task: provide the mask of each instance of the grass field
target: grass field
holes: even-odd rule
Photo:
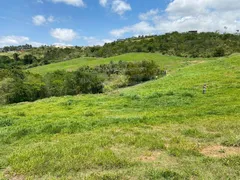
[[[135,86],[117,90],[106,94],[92,95],[66,96],[58,98],[54,97],[37,101],[32,103],[22,103],[4,106],[0,106],[0,179],[240,179],[240,55],[236,54],[229,57],[212,60],[180,60],[183,58],[167,57],[162,57],[162,62],[172,70],[166,77]],[[99,59],[78,59],[70,61],[30,69],[33,72],[42,74],[59,69],[73,70],[79,66],[86,64],[92,66],[99,63]],[[138,60],[137,54],[127,54],[113,59],[120,60],[125,56],[125,60]],[[206,94],[202,94],[202,87],[205,82],[208,86]],[[154,57],[162,55],[149,54],[147,58]],[[100,62],[104,64],[112,59],[108,58]]]
[[[185,66],[192,62],[196,62],[196,59],[184,58],[177,57],[173,56],[168,56],[162,55],[158,53],[128,53],[130,54],[125,54],[113,57],[107,58],[79,58],[67,61],[64,61],[59,63],[55,63],[44,66],[40,66],[33,68],[32,68],[28,70],[33,73],[37,73],[43,75],[49,72],[52,72],[58,70],[62,70],[73,71],[78,69],[79,67],[84,66],[89,66],[93,67],[102,64],[107,64],[111,62],[111,61],[116,62],[121,61],[119,60],[126,61],[137,61],[148,60],[152,60],[159,64],[162,69],[166,69],[170,71],[179,67]],[[209,59],[203,59],[206,60],[211,60]]]

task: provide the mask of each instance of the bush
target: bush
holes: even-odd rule
[[[11,70],[11,71],[8,76],[10,76],[5,78],[0,82],[0,103],[4,104],[7,103],[14,103],[26,101],[33,101],[38,99],[44,97],[44,84],[40,75],[34,75],[29,73],[25,73],[25,75],[22,71],[16,70]]]
[[[100,77],[99,76],[96,72],[94,73],[95,72],[89,73],[91,72],[86,72],[82,71],[82,69],[77,70],[79,71],[74,72],[75,82],[76,82],[76,86],[75,88],[77,93],[82,93],[86,94],[91,93],[95,94],[98,93],[102,93],[103,91],[103,81],[104,79]]]
[[[225,55],[225,51],[223,47],[218,47],[220,48],[216,48],[213,54],[214,57],[221,57]]]
[[[143,62],[129,63],[128,63],[125,74],[127,75],[129,83],[129,85],[133,85],[138,83],[140,82],[144,82],[150,80],[157,78],[155,77],[161,74],[161,72],[157,64],[152,61],[141,61]]]
[[[126,76],[124,75],[118,75],[114,74],[110,76],[108,81],[104,83],[104,92],[107,92],[118,88],[125,87],[128,85],[128,80]]]
[[[46,74],[44,77],[45,86],[46,92],[47,97],[54,96],[60,96],[65,95],[64,90],[65,87],[64,86],[65,82],[64,81],[66,74],[66,72],[64,71],[54,71],[56,72]]]

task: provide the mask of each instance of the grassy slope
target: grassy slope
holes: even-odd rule
[[[121,60],[124,61],[137,61],[148,60],[152,60],[156,62],[163,68],[165,68],[169,70],[175,69],[175,68],[180,66],[185,65],[190,61],[193,61],[193,59],[183,58],[178,57],[161,55],[162,54],[156,53],[128,53],[130,54],[126,54],[108,58],[79,58],[71,60],[58,63],[55,63],[44,66],[40,66],[33,68],[29,69],[30,72],[41,74],[45,74],[48,72],[52,72],[58,70],[65,70],[72,71],[78,69],[79,67],[88,65],[89,66],[94,66],[102,64],[108,64],[110,61],[117,62]]]
[[[18,178],[26,177],[32,179],[42,178],[47,179],[159,179],[169,178],[184,179],[238,179],[240,175],[240,155],[229,156],[220,158],[206,156],[200,153],[203,148],[219,144],[231,146],[240,146],[240,96],[240,55],[235,55],[230,57],[191,65],[175,71],[164,78],[139,85],[115,91],[109,94],[93,95],[84,95],[72,97],[51,98],[37,101],[33,103],[23,103],[0,107],[0,166],[6,177],[14,176]],[[201,94],[204,82],[208,84],[207,95]],[[228,149],[220,151],[224,155]]]

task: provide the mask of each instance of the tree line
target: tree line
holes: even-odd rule
[[[28,44],[24,45],[14,46],[6,46],[0,49],[0,51],[4,52],[15,51],[28,50],[33,48],[32,45]]]

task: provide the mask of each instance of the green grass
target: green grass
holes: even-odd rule
[[[240,179],[240,154],[230,156],[218,157],[208,156],[201,153],[203,148],[221,144],[227,148],[234,147],[239,148],[240,129],[240,55],[236,54],[229,57],[208,61],[199,61],[182,66],[174,65],[178,58],[168,58],[173,71],[166,77],[135,86],[117,90],[109,93],[96,95],[85,95],[48,98],[31,103],[22,103],[4,106],[0,107],[0,179],[20,178],[33,179]],[[208,86],[207,94],[202,95],[202,87],[205,82]],[[97,60],[87,61],[85,63],[92,62],[91,66],[97,64]],[[35,71],[39,73],[46,73],[42,70]],[[228,149],[220,153],[226,153]]]
[[[111,61],[116,62],[121,61],[119,60],[126,61],[134,61],[151,60],[155,61],[163,69],[172,70],[178,68],[176,67],[180,67],[188,65],[193,62],[193,64],[196,60],[197,59],[184,58],[169,56],[162,55],[158,53],[128,53],[130,54],[125,54],[113,57],[107,58],[79,58],[62,62],[49,64],[50,65],[40,66],[29,69],[29,71],[33,73],[37,73],[43,75],[49,72],[52,72],[58,70],[62,70],[73,71],[78,69],[79,67],[84,66],[89,66],[93,67],[102,64],[107,64],[111,62]],[[210,60],[208,59],[203,59],[206,60]]]

